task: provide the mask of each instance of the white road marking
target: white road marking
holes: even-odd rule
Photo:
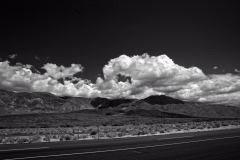
[[[204,139],[200,140],[190,141],[174,143],[165,144],[153,145],[137,147],[122,148],[116,149],[102,150],[96,151],[82,152],[61,154],[50,155],[40,156],[33,156],[17,158],[3,159],[6,160],[16,160],[31,159],[42,158],[57,157],[66,156],[81,155],[90,154],[103,153],[110,152],[123,151],[130,150],[143,149],[150,148],[161,147],[175,145],[184,144],[193,143],[209,141],[219,140],[228,139],[236,138],[240,138],[240,136],[233,136],[231,137],[213,138],[208,139]]]
[[[132,152],[139,154],[143,153],[142,152],[134,150]]]
[[[163,140],[176,139],[187,138],[191,138],[196,136],[183,136],[181,137],[175,137],[165,138],[161,138],[157,139],[160,141]]]
[[[0,152],[4,152],[17,151],[31,150],[45,149],[48,149],[50,147],[39,147],[37,148],[26,148],[12,149],[0,150]]]

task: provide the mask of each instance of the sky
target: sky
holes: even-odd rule
[[[142,98],[155,94],[164,94],[185,100],[236,105],[240,105],[240,67],[239,63],[240,55],[240,5],[235,1],[224,0],[206,1],[175,1],[171,0],[167,1],[123,1],[99,1],[95,0],[77,1],[47,1],[43,0],[29,1],[10,1],[0,4],[0,88],[9,90],[34,92],[35,91],[49,92],[60,95],[91,97],[99,96],[113,98],[123,97],[128,98]]]

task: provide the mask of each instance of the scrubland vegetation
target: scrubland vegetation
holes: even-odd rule
[[[0,128],[0,143],[5,144],[28,143],[46,142],[63,141],[68,141],[92,139],[99,139],[129,137],[133,136],[154,135],[174,133],[179,132],[183,132],[209,130],[223,128],[229,128],[240,127],[240,119],[220,119],[198,118],[158,118],[135,116],[129,116],[115,115],[111,116],[92,114],[87,114],[73,113],[72,115],[66,114],[57,115],[53,114],[54,115],[49,114],[43,118],[42,115],[28,115],[31,117],[21,116],[16,119],[10,119],[10,117],[1,117]],[[18,121],[14,123],[11,121]]]

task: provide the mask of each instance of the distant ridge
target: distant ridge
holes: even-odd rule
[[[153,117],[186,118],[191,117],[218,118],[240,118],[240,108],[238,107],[219,105],[213,105],[204,103],[192,102],[187,102],[163,95],[153,95],[143,99],[126,99],[122,98],[118,99],[111,99],[98,97],[96,98],[70,97],[59,97],[55,95],[49,93],[37,92],[30,93],[26,92],[13,92],[0,89],[0,115],[13,115],[17,114],[19,115],[23,114],[58,113],[81,112],[89,112],[98,114],[102,114],[111,115],[116,114],[135,115]]]
[[[152,95],[154,96],[150,96],[142,100],[148,103],[153,105],[157,104],[160,105],[175,104],[184,104],[184,102],[180,100],[176,99],[163,95],[158,95],[160,96],[156,95]]]

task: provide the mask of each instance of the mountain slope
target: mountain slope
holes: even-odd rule
[[[91,104],[92,105],[96,108],[101,109],[108,108],[112,108],[122,105],[126,104],[127,105],[135,100],[133,99],[113,99],[101,98],[100,97],[92,99]]]
[[[67,99],[62,98],[49,93],[43,93],[39,92],[31,93],[24,92],[18,93],[2,90],[0,90],[0,115],[15,114],[20,114],[41,113],[59,113],[70,112],[85,109],[94,109],[92,105],[90,105],[90,99],[77,97],[71,97]]]
[[[12,92],[10,91],[0,90],[0,115],[24,114],[43,113],[63,113],[84,111],[90,110],[94,110],[94,113],[101,114],[105,114],[109,115],[116,114],[135,115],[153,117],[177,117],[181,118],[194,117],[222,118],[240,118],[240,108],[236,107],[219,105],[213,105],[201,103],[187,102],[176,99],[167,96],[159,95],[150,96],[146,98],[141,100],[133,99],[119,99],[95,98],[69,97],[59,97],[49,93],[43,93],[39,92],[31,93],[24,92],[18,93]]]
[[[231,106],[215,105],[211,105],[200,103],[184,103],[186,104],[181,104],[177,105],[175,104],[163,106],[160,106],[159,104],[158,108],[160,111],[164,111],[172,113],[188,115],[196,117],[200,117],[217,118],[239,118],[240,116],[240,108]]]

